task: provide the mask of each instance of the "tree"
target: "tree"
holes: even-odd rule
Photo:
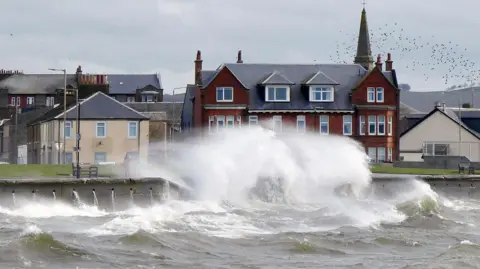
[[[411,86],[409,84],[403,83],[404,84],[400,84],[398,85],[400,90],[405,91],[409,91],[411,90]]]
[[[472,108],[472,105],[469,103],[463,103],[462,106],[462,108]]]

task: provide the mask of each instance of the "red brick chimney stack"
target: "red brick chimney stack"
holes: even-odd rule
[[[202,64],[203,60],[201,58],[201,52],[202,51],[198,50],[196,55],[195,66],[195,83],[197,86],[201,86],[202,84],[202,73],[201,75],[202,69]]]
[[[392,71],[393,67],[393,61],[391,59],[391,53],[388,53],[387,56],[387,60],[385,61],[386,65],[386,71]]]
[[[237,63],[243,63],[242,56],[242,52],[240,49],[238,52],[237,59]]]
[[[382,71],[382,61],[380,53],[377,57],[377,59],[376,64],[375,62],[377,68],[381,71]]]

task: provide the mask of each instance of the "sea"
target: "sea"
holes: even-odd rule
[[[280,136],[262,128],[228,132],[200,141],[190,141],[176,159],[162,165],[138,164],[138,170],[145,176],[160,176],[175,175],[179,178],[188,178],[194,192],[190,199],[181,200],[167,199],[157,201],[151,205],[133,205],[122,211],[96,207],[94,202],[78,197],[77,203],[60,202],[46,197],[15,197],[15,203],[0,204],[0,268],[192,268],[251,268],[356,268],[360,269],[417,268],[480,268],[480,192],[474,187],[433,189],[429,184],[412,177],[388,183],[373,182],[364,149],[353,140],[343,137],[293,134]]]

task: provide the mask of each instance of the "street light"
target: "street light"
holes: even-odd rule
[[[66,118],[66,90],[67,78],[66,69],[61,69],[49,68],[50,71],[61,72],[63,72],[64,76],[64,86],[63,90],[64,96],[64,112],[63,131],[63,162],[61,163],[65,163],[66,152],[65,148],[66,138],[65,130]],[[59,148],[58,155],[58,162],[60,165],[60,150]]]
[[[175,91],[181,89],[187,89],[187,87],[175,87],[177,88],[173,88],[173,97],[172,114],[172,119],[173,125],[172,123],[173,129],[171,135],[172,144],[174,142],[175,122],[176,122],[175,115],[175,103],[176,105],[175,96]]]
[[[458,132],[459,137],[458,146],[459,147],[458,150],[459,161],[460,161],[461,155],[462,137],[461,133],[462,129],[462,107],[461,94],[462,93],[458,92],[458,110],[459,112],[458,116],[459,120],[458,127],[459,127]],[[451,93],[455,90],[451,89],[453,90],[447,90],[444,92]]]

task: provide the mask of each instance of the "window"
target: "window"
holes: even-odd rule
[[[137,101],[135,100],[137,99],[133,96],[127,96],[127,102],[130,103]]]
[[[217,131],[222,131],[225,127],[225,116],[216,116],[217,120]]]
[[[425,142],[423,146],[423,155],[430,156],[447,156],[449,153],[449,144],[441,143]]]
[[[350,115],[344,115],[343,118],[343,134],[346,135],[352,135],[352,116]]]
[[[128,122],[128,137],[131,138],[136,138],[138,135],[138,122]]]
[[[369,87],[368,89],[367,87],[367,102],[375,102],[375,88],[373,88]]]
[[[392,162],[393,160],[393,152],[392,148],[389,147],[388,150],[388,154],[387,158],[388,162]]]
[[[208,124],[209,133],[211,133],[215,131],[215,117],[213,116],[209,116],[209,126]]]
[[[34,105],[34,102],[35,98],[33,97],[27,97],[26,101],[27,99],[27,105]]]
[[[282,116],[273,116],[273,125],[274,123],[273,127],[275,128],[273,128],[275,132],[282,132]]]
[[[55,97],[50,96],[48,97],[46,97],[46,106],[54,106],[55,99],[53,98]]]
[[[383,115],[379,115],[378,118],[378,135],[385,135],[385,116]]]
[[[327,115],[321,115],[320,118],[320,133],[323,134],[329,134],[329,116]]]
[[[334,100],[334,91],[333,87],[311,87],[310,92],[310,101],[319,102],[333,102]]]
[[[16,97],[16,106],[20,106],[21,105],[20,98],[21,97]]]
[[[101,138],[106,137],[106,123],[104,122],[97,122],[96,125],[96,137]]]
[[[242,116],[237,116],[237,122],[238,128],[241,128],[242,124]]]
[[[266,101],[274,101],[272,102],[279,101],[288,101],[290,100],[289,91],[289,87],[285,87],[272,86],[268,87],[267,86],[266,97]]]
[[[258,123],[258,116],[249,116],[249,127],[254,126],[252,125],[257,125]]]
[[[16,101],[15,103],[16,99],[15,97],[11,97],[10,102],[11,105],[14,106],[16,105]]]
[[[366,127],[365,116],[361,115],[359,117],[359,134],[361,135],[365,135],[366,129]]]
[[[384,88],[377,88],[376,91],[376,101],[382,103],[384,102]]]
[[[297,132],[301,133],[305,133],[306,131],[306,119],[305,115],[298,115],[297,118]]]
[[[72,164],[73,162],[73,153],[71,152],[65,152],[65,160],[64,158],[65,164]]]
[[[385,162],[386,158],[385,153],[385,148],[383,147],[378,147],[377,150],[377,158],[378,162]]]
[[[392,116],[388,116],[388,135],[391,136],[392,136],[393,126],[393,118]]]
[[[233,88],[231,87],[218,87],[216,90],[216,94],[217,102],[232,102],[233,100]]]
[[[154,99],[153,95],[147,94],[149,95],[142,95],[142,102],[153,102],[154,100]]]
[[[65,137],[67,138],[71,138],[72,122],[70,121],[66,121],[65,124],[64,129],[65,127],[64,133],[65,131]]]
[[[376,116],[372,115],[368,116],[368,121],[369,127],[368,134],[371,135],[375,135],[376,133]]]
[[[227,116],[227,121],[226,119],[227,124],[227,128],[234,128],[234,124],[235,118],[234,116]]]
[[[377,162],[377,149],[374,147],[369,147],[368,150],[368,156],[371,160],[371,162]]]
[[[94,154],[94,158],[95,164],[97,164],[101,162],[106,162],[107,160],[106,156],[106,152],[95,152]]]

